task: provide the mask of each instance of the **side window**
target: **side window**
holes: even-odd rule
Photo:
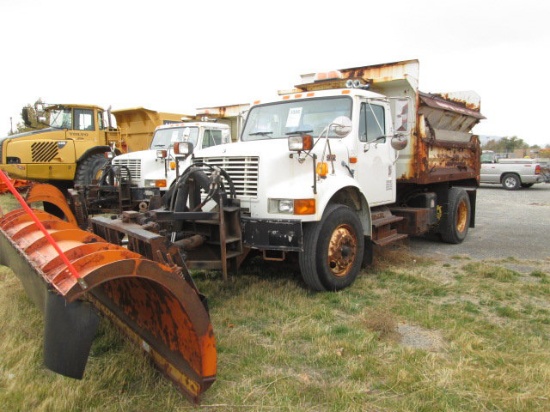
[[[360,141],[367,142],[374,140],[385,135],[385,114],[384,107],[379,105],[363,103],[361,105],[359,132],[359,137]]]
[[[104,112],[98,111],[98,116],[97,120],[98,124],[98,128],[99,130],[103,130],[105,129],[104,118]]]
[[[222,143],[222,131],[220,130],[205,130],[204,132],[202,148],[204,148],[218,145]]]
[[[94,123],[93,110],[85,109],[74,109],[75,116],[74,121],[74,130],[94,130]]]

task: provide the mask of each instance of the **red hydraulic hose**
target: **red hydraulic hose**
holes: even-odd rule
[[[77,280],[82,289],[86,289],[87,285],[83,278],[82,278],[68,259],[57,243],[46,229],[42,223],[35,214],[16,189],[4,171],[0,170],[0,177],[14,196],[40,229],[48,241],[54,248],[63,262],[67,267],[72,276]]]

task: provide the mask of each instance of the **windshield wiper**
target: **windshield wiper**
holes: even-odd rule
[[[286,135],[303,134],[311,133],[314,131],[312,130],[298,130],[294,131],[285,133]]]
[[[255,132],[249,133],[249,136],[254,136],[258,135],[265,136],[271,134],[273,134],[273,131],[259,131]]]

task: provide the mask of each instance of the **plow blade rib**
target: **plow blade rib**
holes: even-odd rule
[[[199,396],[214,382],[216,371],[216,353],[214,336],[208,313],[197,292],[185,279],[181,271],[186,268],[172,267],[150,260],[123,247],[109,243],[100,237],[82,230],[47,213],[39,211],[33,211],[77,273],[77,278],[27,213],[19,209],[5,215],[0,221],[0,263],[10,267],[20,279],[28,295],[45,314],[45,364],[55,372],[81,379],[98,321],[96,311],[107,317],[145,351],[162,371],[193,401],[198,402]]]

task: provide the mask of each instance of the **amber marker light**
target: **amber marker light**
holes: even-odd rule
[[[169,164],[170,170],[175,170],[176,168],[176,162],[172,161],[171,160]]]
[[[358,160],[357,157],[349,157],[349,162],[350,164],[354,164],[357,163]]]
[[[315,214],[315,199],[296,199],[294,202],[294,214],[297,215],[308,215]]]
[[[325,162],[319,162],[316,167],[316,172],[319,177],[325,178],[328,174],[328,164]]]

